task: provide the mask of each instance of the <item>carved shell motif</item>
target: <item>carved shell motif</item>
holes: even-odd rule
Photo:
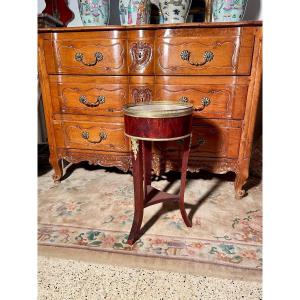
[[[148,102],[152,100],[152,93],[151,89],[145,87],[141,87],[139,88],[134,88],[132,91],[132,97],[135,103],[144,102]]]
[[[152,46],[147,43],[140,41],[133,43],[130,50],[132,64],[131,62],[131,69],[136,70],[140,70],[145,68],[149,63],[152,57]]]

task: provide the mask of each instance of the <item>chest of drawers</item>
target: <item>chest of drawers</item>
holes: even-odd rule
[[[125,137],[122,108],[124,104],[149,101],[164,100],[190,102],[194,105],[193,136],[188,169],[193,172],[203,169],[218,173],[236,172],[235,187],[237,197],[242,197],[244,193],[243,186],[247,180],[256,113],[261,83],[262,37],[262,24],[258,21],[233,23],[198,23],[161,25],[55,28],[39,29],[39,75],[43,99],[50,152],[50,162],[54,170],[54,180],[59,181],[63,174],[61,159],[71,162],[87,161],[105,166],[114,166],[126,171],[131,168],[129,140]],[[183,147],[180,142],[168,142],[152,146],[154,173],[179,169]]]

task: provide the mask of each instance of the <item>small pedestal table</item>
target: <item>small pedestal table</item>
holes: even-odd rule
[[[131,141],[134,190],[134,219],[127,243],[131,245],[140,237],[140,230],[142,222],[144,208],[151,205],[167,201],[178,201],[179,207],[183,220],[188,227],[193,226],[186,213],[184,205],[184,196],[188,158],[189,154],[191,139],[192,117],[193,108],[191,104],[185,103],[178,103],[163,101],[153,101],[153,102],[133,104],[127,104],[124,108],[125,133]],[[158,190],[151,186],[151,179],[152,141],[163,141],[178,140],[183,138],[183,152],[181,172],[181,186],[179,195],[174,195]]]

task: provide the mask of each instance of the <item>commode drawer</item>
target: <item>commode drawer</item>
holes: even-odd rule
[[[231,158],[237,158],[239,153],[240,140],[241,132],[241,128],[236,126],[238,125],[234,122],[232,123],[228,122],[216,121],[211,121],[205,122],[204,120],[201,122],[193,124],[193,133],[190,154],[192,156],[224,157]]]
[[[86,32],[79,35],[75,33],[56,33],[52,35],[52,40],[44,40],[47,69],[49,74],[89,74],[106,75],[110,74],[119,75],[126,74],[127,70],[127,53],[126,32],[104,31],[97,32]]]
[[[161,85],[159,84],[155,86],[155,100],[161,100],[159,99],[181,102],[187,102],[193,104],[194,108],[193,117],[209,118],[224,118],[241,119],[244,117],[245,105],[246,104],[248,85],[237,85],[215,84],[182,85]]]
[[[127,79],[120,76],[109,77],[101,76],[50,76],[50,85],[53,102],[53,109],[54,113],[78,114],[93,115],[98,115],[119,116],[123,115],[122,108],[125,103],[127,103],[128,91]]]
[[[110,152],[129,152],[129,144],[127,139],[124,134],[124,125],[120,123],[89,122],[61,121],[54,121],[54,126],[56,142],[56,146],[59,148],[70,148],[81,149],[100,150]]]
[[[156,41],[156,63],[155,70],[156,74],[181,75],[248,75],[250,74],[254,41],[253,35],[247,34],[247,30],[243,28],[212,28],[210,29],[203,28],[199,29],[187,29],[183,30],[179,29],[158,30],[158,37]]]
[[[190,157],[217,157],[238,158],[239,150],[241,131],[241,127],[240,129],[241,122],[237,121],[213,120],[199,120],[194,120],[192,130],[192,141],[190,151]],[[181,156],[181,148],[182,140],[177,141],[167,142],[154,145],[169,158],[179,159]]]

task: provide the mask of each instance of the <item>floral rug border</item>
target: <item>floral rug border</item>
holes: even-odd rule
[[[258,270],[262,269],[262,245],[245,244],[230,241],[225,237],[216,237],[218,240],[206,240],[194,238],[179,238],[160,235],[156,235],[144,234],[132,247],[126,244],[128,234],[124,232],[93,229],[79,227],[48,224],[50,225],[39,224],[38,233],[38,243],[41,245],[83,249],[127,254],[141,256],[186,260],[195,262],[208,263],[237,268]]]

